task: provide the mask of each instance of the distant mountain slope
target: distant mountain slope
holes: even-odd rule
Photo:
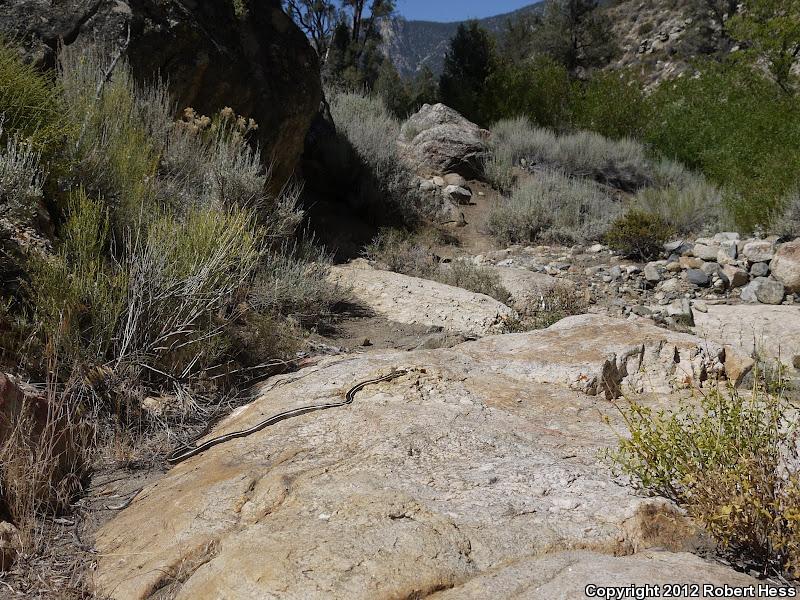
[[[400,74],[405,77],[411,77],[426,64],[437,76],[442,72],[445,55],[450,41],[455,34],[460,22],[409,21],[397,18],[384,20],[381,24],[381,31],[383,38],[383,51],[392,60]],[[513,20],[526,13],[535,12],[541,9],[541,3],[535,3],[514,11],[478,20],[482,27],[495,34],[500,33],[508,20]]]

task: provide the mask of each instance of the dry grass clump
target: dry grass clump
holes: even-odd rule
[[[723,550],[744,566],[756,568],[764,574],[781,573],[788,577],[800,578],[800,448],[798,444],[798,418],[796,409],[777,387],[768,384],[757,375],[751,392],[718,388],[692,401],[683,401],[672,412],[654,411],[633,400],[619,407],[630,434],[620,438],[619,448],[611,454],[614,464],[640,488],[669,498],[686,507],[690,515],[706,528]]]
[[[509,302],[510,294],[501,284],[497,275],[468,261],[457,260],[447,263],[443,262],[434,252],[433,247],[438,240],[435,231],[424,231],[415,235],[396,229],[385,229],[366,247],[364,253],[367,258],[377,262],[389,270],[411,276],[427,279],[489,296],[505,303]]]
[[[330,106],[330,111],[338,133],[337,143],[327,151],[326,161],[331,163],[331,170],[339,171],[338,176],[352,170],[351,154],[355,154],[357,164],[354,175],[349,183],[351,190],[348,200],[355,208],[364,212],[377,222],[387,224],[396,223],[415,225],[424,213],[421,196],[414,175],[402,163],[398,154],[396,143],[400,130],[400,123],[378,97],[337,90],[326,90]]]
[[[620,203],[608,194],[603,188],[588,180],[572,178],[564,173],[556,171],[543,171],[522,182],[513,189],[509,197],[500,201],[490,214],[487,223],[488,231],[503,243],[526,243],[539,241],[571,244],[599,240],[605,232],[609,224],[621,210]]]
[[[524,117],[499,121],[493,126],[492,149],[493,157],[490,161],[490,179],[503,190],[507,183],[508,169],[520,165],[523,159],[527,168],[536,167],[559,170],[573,176],[589,178],[628,191],[634,191],[651,183],[653,167],[651,161],[647,158],[644,146],[631,139],[611,140],[593,132],[583,131],[560,135],[548,129],[535,127]]]
[[[702,177],[686,178],[683,183],[659,188],[653,187],[640,190],[633,201],[632,206],[644,212],[660,217],[671,225],[675,233],[684,235],[719,231],[726,223],[722,192],[715,186],[709,183]]]

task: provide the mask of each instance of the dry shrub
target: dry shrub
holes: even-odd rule
[[[654,169],[652,162],[648,159],[643,145],[631,139],[612,140],[593,132],[585,131],[559,135],[548,129],[535,127],[524,116],[513,119],[503,120],[493,125],[492,152],[498,164],[492,167],[492,172],[502,176],[495,183],[502,186],[508,171],[500,169],[500,166],[510,167],[519,166],[522,159],[526,160],[526,165],[562,171],[572,176],[588,178],[629,191],[637,190],[651,183]]]
[[[519,183],[512,191],[510,197],[500,200],[490,213],[487,223],[488,231],[502,243],[552,242],[557,243],[583,243],[600,239],[605,232],[610,222],[621,210],[620,203],[594,182],[583,179],[576,179],[558,171],[544,171]]]
[[[457,260],[446,264],[434,253],[433,246],[441,239],[435,230],[424,230],[413,234],[395,229],[385,229],[366,247],[364,253],[366,257],[381,264],[392,271],[411,276],[435,281],[492,297],[505,304],[509,301],[510,293],[502,286],[497,275],[468,261]]]
[[[630,436],[621,437],[618,450],[610,454],[614,464],[640,488],[667,497],[685,506],[691,515],[707,529],[724,551],[734,555],[739,565],[753,566],[766,574],[781,573],[791,577],[800,577],[800,449],[798,445],[798,419],[796,409],[783,394],[770,391],[783,387],[771,385],[756,374],[753,389],[748,393],[718,388],[694,401],[682,401],[673,412],[654,411],[633,400],[620,408]]]
[[[660,188],[646,188],[639,191],[633,202],[634,207],[644,212],[660,217],[666,222],[670,223],[675,233],[683,235],[719,231],[727,223],[721,191],[701,177],[697,176],[689,179],[680,185],[671,185]]]
[[[0,423],[3,436],[0,440],[0,509],[18,529],[22,556],[29,556],[40,552],[49,541],[40,527],[42,516],[56,514],[67,508],[74,495],[82,489],[81,480],[85,473],[94,448],[95,426],[93,405],[83,385],[74,378],[64,387],[49,382],[43,394],[27,394],[16,403],[12,402],[6,406],[7,415],[12,417],[11,423]]]

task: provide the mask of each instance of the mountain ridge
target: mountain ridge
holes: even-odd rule
[[[437,77],[442,72],[445,55],[451,39],[455,34],[459,25],[468,21],[449,21],[445,22],[418,20],[411,20],[395,17],[382,20],[380,24],[380,30],[383,38],[382,51],[394,64],[402,77],[412,77],[425,66],[429,67]],[[479,24],[492,34],[499,34],[507,22],[523,15],[541,10],[542,2],[536,2],[512,11],[477,20]]]

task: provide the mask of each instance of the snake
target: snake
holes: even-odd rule
[[[249,428],[225,434],[211,439],[199,445],[190,444],[179,448],[168,455],[166,461],[171,465],[177,464],[202,453],[213,447],[234,439],[246,437],[262,430],[269,426],[284,420],[290,418],[322,410],[345,406],[353,403],[356,394],[369,385],[390,381],[408,373],[408,370],[393,370],[389,374],[357,383],[348,390],[343,401],[305,406],[292,409],[273,415]]]

